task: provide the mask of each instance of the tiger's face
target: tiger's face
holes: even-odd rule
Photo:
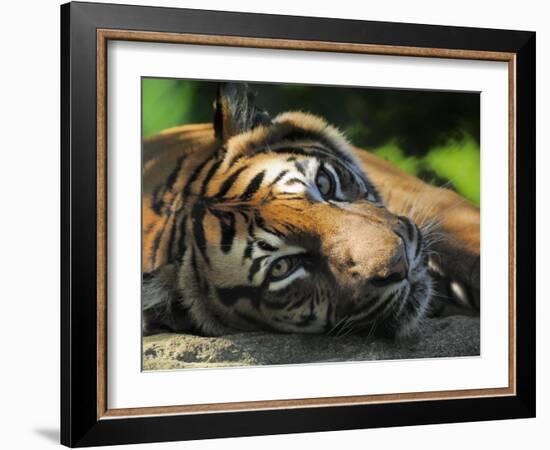
[[[413,331],[424,314],[431,295],[431,281],[427,269],[425,250],[421,230],[408,218],[396,216],[385,208],[375,188],[354,158],[349,145],[338,131],[317,117],[302,113],[286,113],[272,120],[249,104],[250,96],[239,87],[230,89],[218,100],[217,129],[218,137],[223,144],[220,151],[207,162],[191,184],[185,221],[186,251],[178,260],[175,271],[177,285],[182,294],[182,312],[190,316],[196,330],[207,335],[223,334],[232,330],[268,330],[280,332],[345,334],[360,331],[402,336]],[[248,112],[236,111],[236,107],[253,110]]]

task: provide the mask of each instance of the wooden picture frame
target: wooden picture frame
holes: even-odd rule
[[[534,417],[535,407],[535,33],[530,32],[252,14],[85,3],[76,2],[61,6],[61,175],[62,228],[61,233],[61,442],[68,447],[351,429],[360,428]],[[197,406],[183,405],[127,409],[109,409],[107,404],[106,345],[107,340],[106,275],[107,268],[106,189],[106,144],[107,128],[106,103],[107,43],[116,40],[334,52],[505,61],[509,68],[509,275],[509,385],[503,388],[344,397],[333,397],[210,404]]]

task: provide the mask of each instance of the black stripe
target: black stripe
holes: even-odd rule
[[[259,257],[253,261],[249,270],[248,279],[251,282],[253,278],[257,272],[261,269],[261,265],[262,261],[266,259],[269,256],[266,255]]]
[[[288,147],[284,146],[286,147],[276,149],[272,149],[268,147],[260,150],[256,153],[264,153],[285,154],[305,156],[315,156],[322,160],[324,157],[325,159],[327,155],[321,152],[317,152],[314,150],[309,151],[303,148],[299,147]]]
[[[235,305],[239,299],[244,298],[249,299],[254,307],[258,308],[260,299],[261,289],[257,287],[251,286],[237,286],[229,288],[216,288],[218,297],[222,303],[226,306],[230,307]]]
[[[252,219],[248,224],[247,231],[250,238],[254,238],[255,236],[254,222]]]
[[[283,141],[292,141],[299,146],[299,141],[315,141],[323,147],[325,147],[325,151],[328,151],[345,160],[351,162],[350,158],[339,149],[334,147],[334,142],[322,132],[311,130],[307,130],[299,128],[295,128],[286,133],[274,133],[266,138],[261,144],[266,148],[273,147],[274,145],[282,142]],[[255,149],[251,149],[251,153],[256,154]]]
[[[347,155],[341,151],[332,147],[331,145],[327,145],[321,140],[320,144],[325,147],[311,147],[307,146],[306,148],[298,146],[294,146],[290,145],[275,149],[272,148],[275,143],[267,143],[267,146],[258,150],[254,151],[254,155],[261,153],[269,153],[271,152],[279,154],[301,155],[312,156],[317,156],[321,161],[329,157],[340,159],[355,167],[353,160]]]
[[[192,251],[191,262],[191,267],[194,275],[195,283],[195,289],[199,291],[202,294],[207,296],[210,291],[210,286],[206,278],[202,277],[198,266],[194,247]]]
[[[206,207],[201,203],[197,203],[193,206],[192,213],[192,217],[193,233],[195,242],[203,257],[203,258],[208,265],[210,265],[209,256],[208,258],[206,247],[206,242],[203,223],[204,218],[206,214]]]
[[[183,161],[186,159],[186,155],[181,155],[177,160],[176,165],[174,169],[169,175],[167,178],[166,183],[166,189],[170,191],[172,191],[173,187],[177,180],[180,170],[181,170]]]
[[[188,180],[184,188],[183,193],[186,198],[189,195],[192,185],[197,179],[204,168],[211,160],[213,156],[211,156],[205,160],[198,166],[195,169]]]
[[[253,177],[253,178],[249,183],[244,193],[240,197],[241,200],[246,201],[250,200],[255,193],[259,190],[263,181],[265,175],[265,171],[262,171]]]
[[[271,187],[273,186],[281,180],[288,172],[288,170],[282,170],[277,176],[269,185],[269,187]]]
[[[204,295],[208,295],[210,290],[210,286],[207,280],[201,276],[196,259],[196,255],[194,247],[193,247],[191,259],[191,267],[194,274],[195,281],[196,285],[195,287]]]
[[[177,223],[178,225],[177,217],[174,217],[173,223],[170,232],[167,249],[168,257],[166,261],[170,263],[173,262],[175,257],[173,248],[174,246],[175,235],[177,230]]]
[[[309,296],[307,295],[305,295],[294,302],[293,302],[287,305],[287,310],[290,311],[294,310],[302,306],[309,298]]]
[[[165,204],[163,197],[166,192],[172,191],[173,187],[177,180],[182,167],[183,162],[186,158],[186,155],[182,155],[177,160],[175,167],[166,179],[166,184],[163,186],[157,186],[153,193],[153,199],[151,203],[151,207],[156,214],[161,215]],[[151,264],[155,263],[162,236],[166,230],[171,213],[171,209],[167,209],[164,223],[162,229],[157,234],[154,241],[150,258]],[[168,261],[171,261],[173,257],[173,249],[174,235],[176,231],[176,219],[174,219],[169,238],[167,255],[168,253]]]
[[[259,248],[265,251],[272,252],[274,252],[278,250],[278,248],[273,246],[267,242],[263,240],[258,240],[257,244]]]
[[[271,153],[276,154],[285,154],[292,155],[287,160],[296,156],[296,155],[303,156],[319,156],[322,158],[327,158],[328,152],[322,153],[324,152],[308,151],[301,147],[297,147],[290,145],[274,149],[269,146],[261,148],[254,149],[253,156],[261,154]],[[248,155],[245,155],[240,154],[238,158],[239,159],[243,158]]]
[[[235,216],[233,213],[224,211],[212,210],[212,214],[217,217],[220,225],[221,231],[221,248],[222,252],[226,254],[230,252],[236,233],[235,222]]]
[[[408,237],[410,241],[413,241],[415,236],[415,230],[414,226],[410,220],[406,218],[405,219],[404,221],[407,229]]]
[[[178,260],[182,260],[185,255],[187,248],[186,236],[187,220],[187,216],[183,216],[180,226],[180,231],[181,233],[179,238],[178,247]]]
[[[196,256],[195,248],[193,247],[192,251],[191,260],[191,266],[194,276],[197,287],[198,288],[201,286],[202,282],[199,272],[197,263]]]
[[[200,196],[204,196],[207,191],[208,186],[210,181],[222,163],[224,161],[220,159],[213,164],[207,173],[201,187]]]
[[[218,198],[224,197],[233,185],[241,173],[249,167],[247,166],[242,166],[224,181],[220,189],[216,195],[214,196]]]
[[[231,159],[228,163],[228,167],[227,171],[231,169],[234,165],[242,159],[243,159],[249,156],[249,155],[244,154],[240,153],[242,154],[238,154]]]
[[[247,223],[249,222],[249,217],[246,212],[242,210],[238,210],[238,212],[241,216],[246,224]]]
[[[304,176],[306,175],[306,173],[305,169],[302,164],[302,163],[296,161],[294,164],[296,169]]]
[[[253,240],[249,239],[247,239],[247,244],[243,254],[243,260],[245,259],[249,259],[252,257],[253,245]]]
[[[171,215],[171,211],[169,208],[166,213],[162,227],[157,233],[153,242],[152,249],[151,247],[150,261],[152,265],[155,265],[157,254],[160,247],[161,240]]]
[[[291,233],[298,233],[300,230],[294,225],[287,223],[281,223],[282,228],[283,227]]]
[[[260,228],[264,231],[275,236],[280,237],[284,237],[284,234],[280,232],[275,229],[272,229],[268,228],[266,224],[259,211],[256,211],[254,215],[254,222],[256,226]]]
[[[324,161],[328,159],[336,160],[341,159],[354,167],[356,167],[353,162],[346,156],[338,152],[336,155],[335,152],[331,150],[314,147],[312,148],[290,147],[285,147],[274,149],[268,147],[257,152],[258,153],[264,153],[287,154],[303,156],[314,157],[320,161]]]
[[[158,215],[162,215],[162,210],[164,206],[164,201],[163,197],[165,192],[162,185],[157,185],[154,189],[152,193],[151,203],[151,207],[154,212]]]

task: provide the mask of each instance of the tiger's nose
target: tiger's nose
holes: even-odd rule
[[[407,259],[405,245],[403,242],[394,255],[388,263],[387,267],[381,270],[379,274],[370,280],[372,285],[379,287],[387,286],[401,281],[407,278],[409,270],[408,260]]]

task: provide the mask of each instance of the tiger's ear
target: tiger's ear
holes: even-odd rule
[[[233,136],[240,134],[253,129],[258,126],[271,124],[271,120],[268,114],[255,106],[255,93],[251,91],[246,83],[218,83],[217,95],[214,104],[214,126],[216,138],[225,142]]]

